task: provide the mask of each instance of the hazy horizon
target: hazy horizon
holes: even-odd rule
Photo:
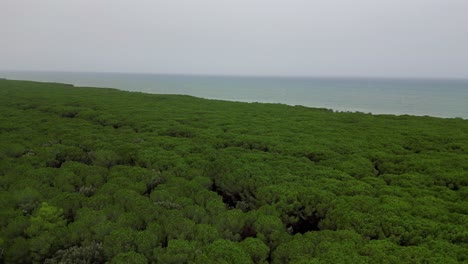
[[[336,0],[318,1],[293,0],[288,2],[259,0],[248,1],[202,0],[194,2],[181,0],[163,1],[86,0],[74,1],[42,0],[7,0],[0,3],[0,33],[5,40],[0,46],[0,71],[32,71],[122,73],[231,76],[261,76],[329,78],[371,78],[468,79],[468,17],[465,13],[468,8],[468,1],[460,0],[392,0],[373,1],[369,0],[358,0],[351,2]]]
[[[364,78],[332,78],[328,77],[316,78],[306,77],[296,78],[292,77],[242,76],[180,75],[122,73],[100,73],[54,72],[0,72],[0,76],[9,79],[71,84],[77,87],[99,87],[112,88],[129,91],[158,94],[176,94],[189,95],[203,98],[233,101],[275,103],[332,109],[338,111],[356,111],[377,114],[397,114],[427,115],[441,117],[457,117],[468,118],[468,106],[465,102],[468,98],[468,80],[452,79],[438,79]]]
[[[425,77],[411,76],[362,76],[326,75],[270,75],[266,74],[262,75],[248,74],[239,74],[195,73],[179,73],[157,72],[137,72],[107,71],[77,71],[55,70],[0,70],[0,78],[5,78],[1,76],[2,73],[55,73],[88,74],[112,74],[145,75],[177,76],[210,77],[228,77],[251,78],[288,78],[295,79],[293,78],[316,79],[367,79],[412,80],[431,80],[438,81],[436,80],[457,81],[468,81],[468,77],[435,77],[429,76]]]

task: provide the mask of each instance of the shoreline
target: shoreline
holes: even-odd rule
[[[114,89],[119,91],[138,92],[148,94],[181,95],[193,96],[193,97],[211,100],[216,100],[232,102],[255,103],[274,104],[278,104],[290,106],[298,106],[312,108],[326,109],[334,112],[347,113],[355,113],[390,116],[405,116],[428,117],[448,119],[459,119],[468,120],[468,116],[449,115],[439,114],[426,114],[407,111],[408,112],[403,112],[379,110],[372,110],[360,107],[344,107],[325,105],[312,105],[305,103],[296,103],[274,100],[260,100],[244,98],[232,98],[220,96],[205,96],[187,93],[177,93],[156,91],[152,91],[148,89],[138,88],[133,88],[117,87],[118,85],[100,85],[86,84],[86,80],[82,83],[79,81],[71,82],[56,80],[46,80],[42,78],[14,78],[2,76],[0,74],[0,79],[19,81],[26,81],[46,83],[54,83],[71,85],[75,87],[81,87],[105,89]],[[72,74],[103,74],[101,73],[83,72],[61,72],[59,73]],[[103,73],[111,75],[117,74],[136,75],[152,75],[144,73],[139,74],[129,73]],[[195,76],[200,78],[207,77],[223,78],[226,76]],[[240,78],[269,78],[265,77],[248,76]],[[52,72],[43,71],[45,72],[28,72],[31,73],[47,74]],[[106,83],[112,81],[100,80],[99,81]],[[279,80],[283,77],[272,77]],[[465,81],[452,79],[451,81]],[[183,76],[181,75],[170,75],[173,76]],[[21,74],[26,72],[17,72]],[[231,79],[231,76],[226,77]],[[234,75],[232,78],[236,78]],[[444,81],[437,79],[435,80]]]

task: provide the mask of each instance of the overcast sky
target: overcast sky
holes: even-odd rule
[[[468,0],[259,0],[126,0],[0,0],[0,70],[35,70],[215,74],[244,75],[354,76],[458,78],[468,78]]]

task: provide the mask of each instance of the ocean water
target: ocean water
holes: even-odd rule
[[[116,88],[122,90],[161,94],[182,94],[205,98],[247,102],[262,102],[325,108],[341,111],[361,112],[377,114],[414,115],[425,115],[439,117],[460,117],[468,120],[468,80],[395,79],[359,78],[260,77],[206,76],[172,75],[121,73],[83,73],[61,72],[0,72],[0,78],[37,81],[69,83],[78,86],[103,87]]]

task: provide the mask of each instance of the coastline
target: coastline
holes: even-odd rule
[[[458,85],[454,93],[461,93],[446,96],[439,90],[430,87],[424,89],[424,81],[430,83],[434,80],[421,80],[417,79],[403,80],[403,86],[408,81],[418,83],[418,87],[413,91],[406,91],[396,83],[394,79],[379,79],[339,78],[335,79],[323,78],[329,87],[319,87],[314,83],[316,79],[306,78],[279,78],[257,77],[195,76],[116,73],[86,73],[62,72],[58,73],[44,72],[14,72],[18,75],[5,74],[0,71],[0,77],[13,80],[25,80],[54,83],[68,83],[78,87],[111,88],[126,91],[133,91],[154,94],[175,94],[195,96],[200,98],[238,102],[283,104],[293,106],[297,105],[315,108],[324,108],[339,112],[349,112],[370,113],[376,115],[398,115],[427,116],[443,118],[457,118],[468,119],[468,107],[464,106],[462,98],[468,98],[468,81],[462,80],[435,80],[441,86],[447,81]],[[347,84],[348,80],[361,80],[355,83]],[[379,88],[379,85],[391,85],[387,88]],[[378,82],[369,84],[369,81]]]

